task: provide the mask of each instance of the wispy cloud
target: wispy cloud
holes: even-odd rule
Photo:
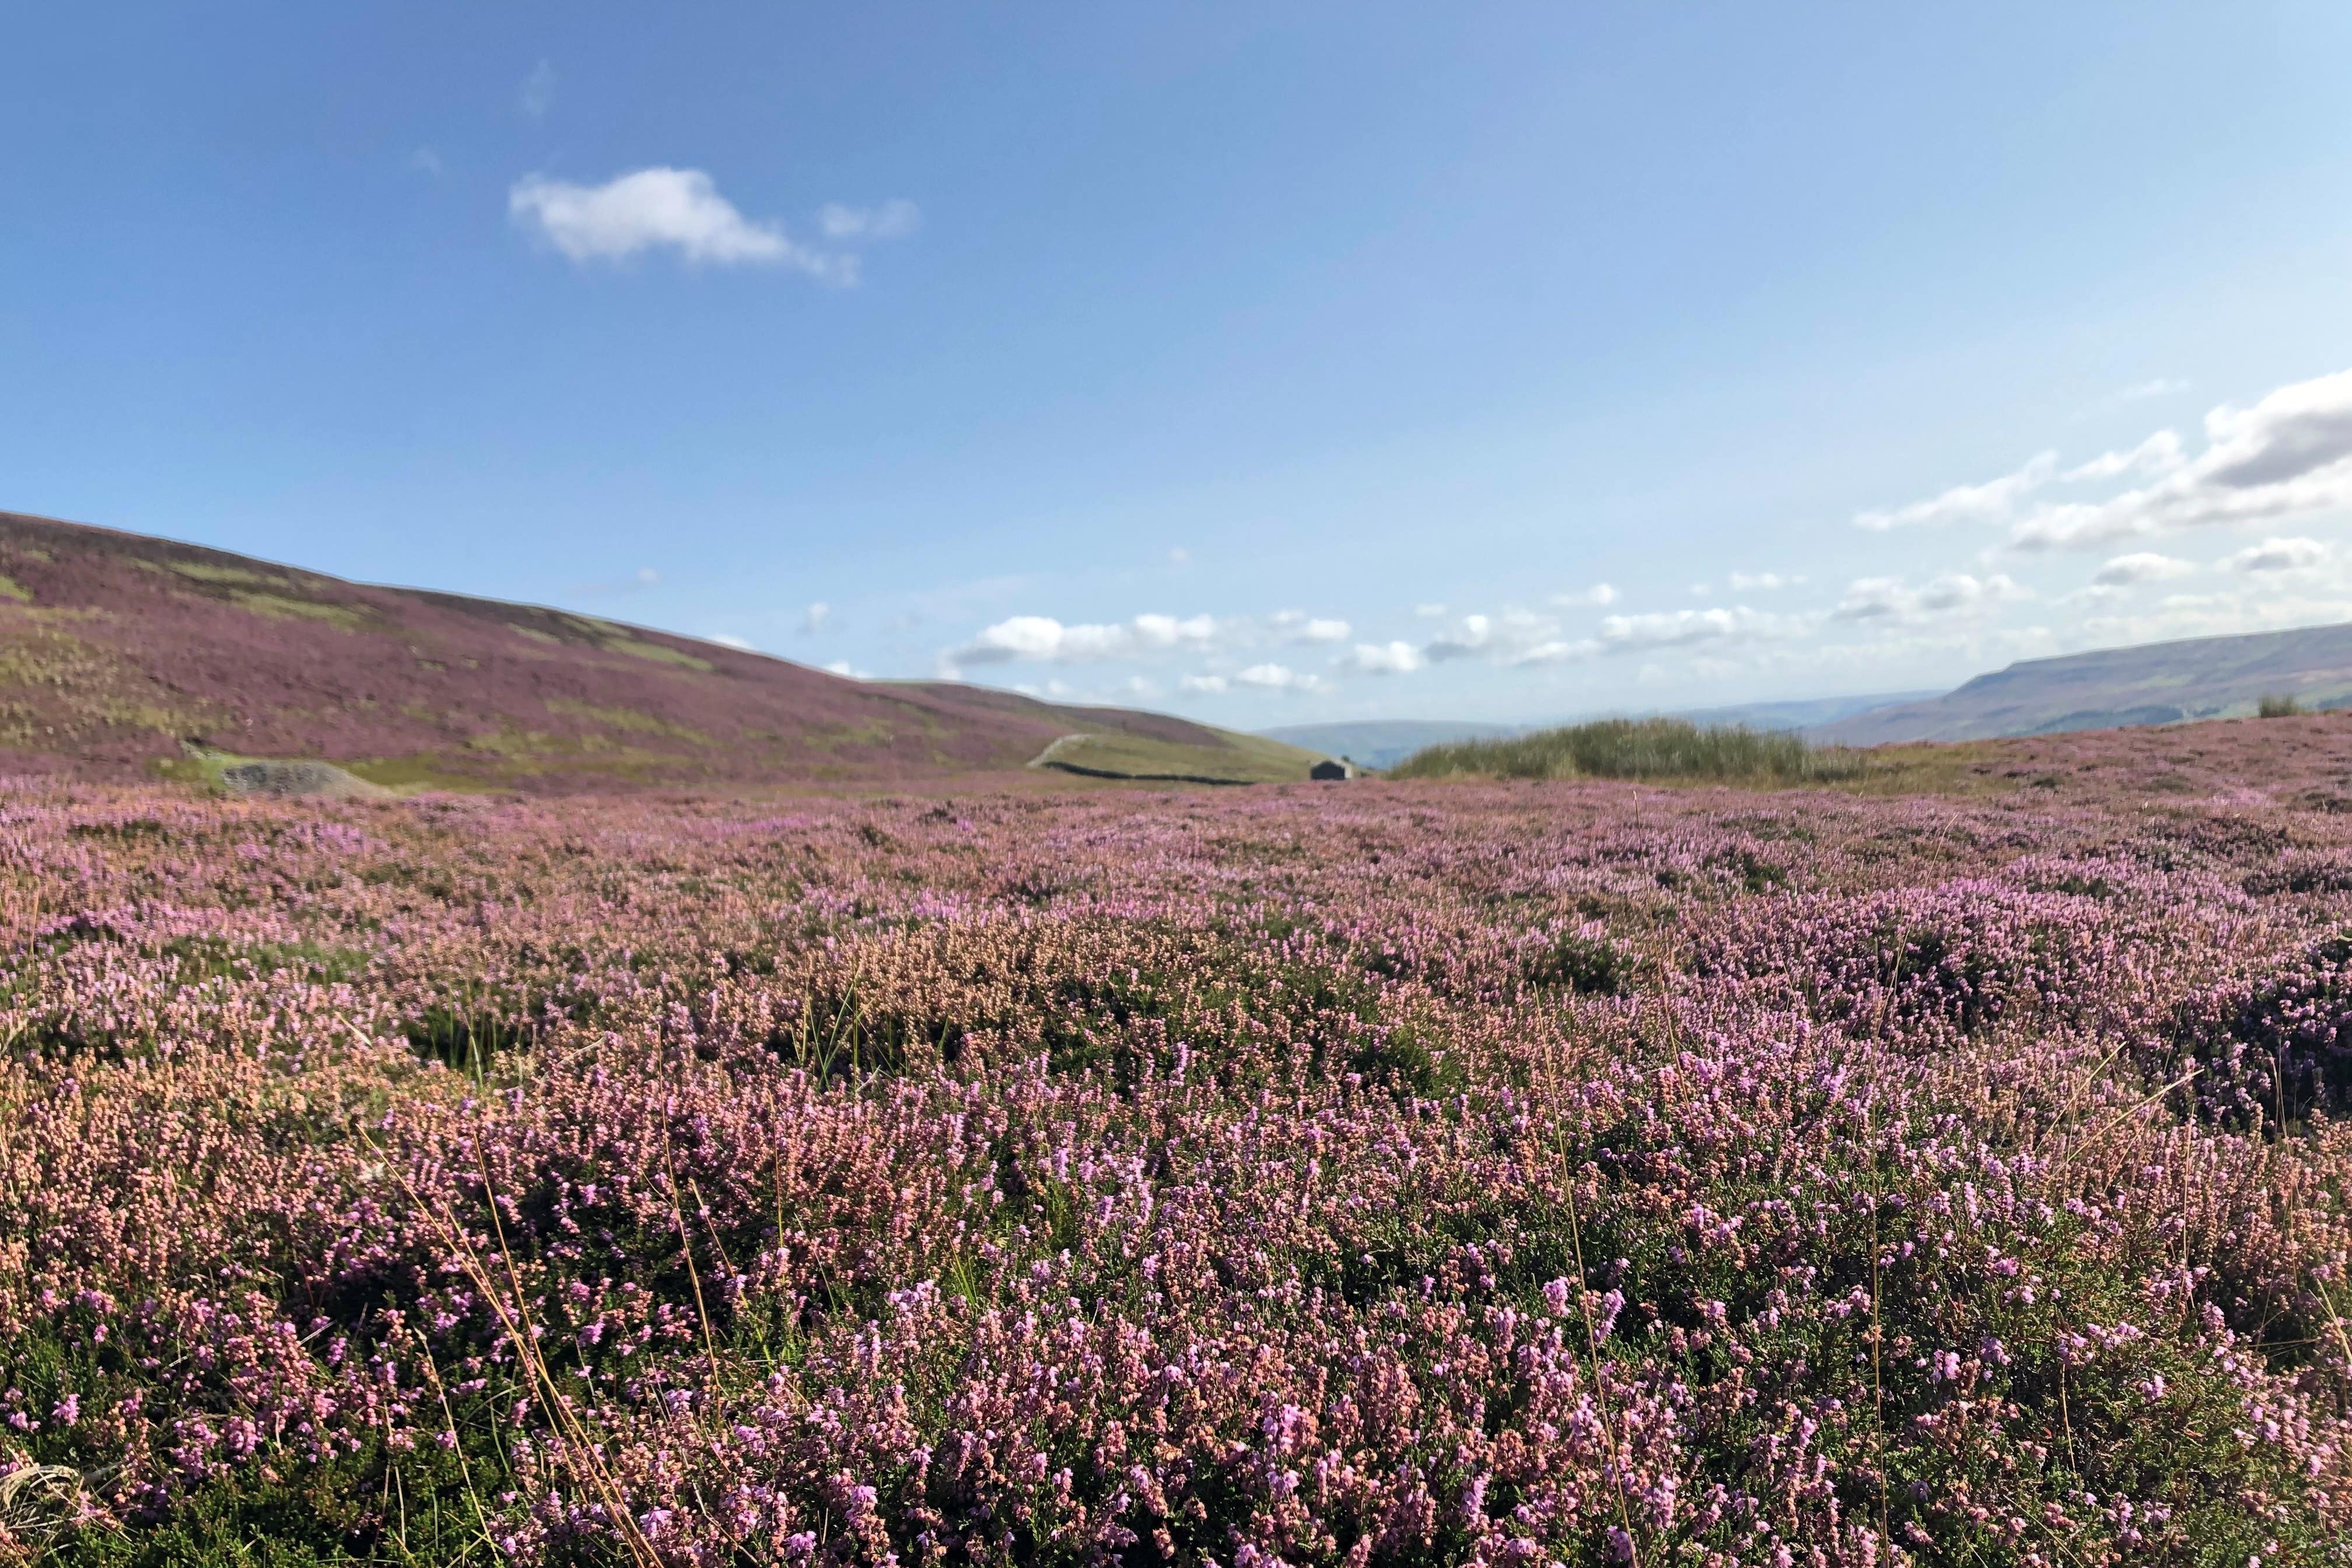
[[[1999,521],[2011,515],[2021,498],[2048,483],[2059,473],[2057,454],[2044,450],[2011,473],[1980,483],[1953,486],[1928,499],[1893,509],[1864,510],[1854,517],[1855,525],[1874,531]]]
[[[824,601],[815,601],[807,605],[799,623],[798,631],[801,636],[814,636],[825,631],[834,615],[831,606]]]
[[[525,79],[518,91],[517,107],[524,117],[534,121],[543,120],[553,106],[558,81],[557,74],[550,60],[541,58]]]
[[[2113,479],[2134,473],[2159,475],[2176,470],[2186,460],[2180,440],[2176,433],[2168,429],[2156,432],[2129,450],[2111,450],[2067,471],[2061,477],[2068,482],[2085,482]]]
[[[914,202],[898,197],[867,208],[828,203],[818,210],[818,227],[826,238],[841,242],[880,241],[900,238],[914,235],[921,226],[921,213]]]
[[[1557,607],[1605,607],[1617,602],[1621,596],[1619,590],[1604,581],[1583,589],[1556,594],[1551,596],[1550,603]]]
[[[404,166],[410,170],[432,177],[437,177],[445,172],[444,161],[436,149],[429,145],[420,145],[410,153],[404,162]]]

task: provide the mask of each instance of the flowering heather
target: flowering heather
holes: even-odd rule
[[[2350,723],[2299,718],[2165,736],[2036,742],[1995,758],[1999,790],[1937,797],[1473,784],[807,802],[205,803],[146,790],[22,783],[1,789],[0,1511],[11,1550],[91,1562],[761,1563],[2252,1564],[2351,1563],[2352,817],[2336,809]]]

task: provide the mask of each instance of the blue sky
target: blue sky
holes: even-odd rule
[[[2352,616],[2352,12],[2339,4],[1850,5],[702,5],[667,13],[604,4],[232,4],[13,7],[0,38],[0,507],[157,532],[359,577],[557,604],[878,676],[937,675],[1173,709],[1241,727],[1366,716],[1513,718],[1936,686],[2039,652]]]

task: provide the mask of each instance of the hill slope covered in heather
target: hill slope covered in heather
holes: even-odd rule
[[[1192,755],[1192,771],[1210,777],[1242,739],[1171,716],[1063,707],[975,687],[854,681],[768,657],[568,612],[427,591],[369,585],[171,541],[0,512],[0,770],[123,777],[186,769],[191,742],[229,756],[322,758],[385,785],[509,786],[540,794],[635,786],[883,782],[1016,769],[1072,732],[1131,734]]]
[[[2263,695],[2288,695],[2308,709],[2352,703],[2352,624],[2153,644],[2021,662],[1977,678],[1942,697],[1873,709],[1816,728],[1811,738],[1833,743],[1864,745],[1913,741],[1959,741],[2156,724],[2252,714]]]

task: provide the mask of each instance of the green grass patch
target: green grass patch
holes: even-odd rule
[[[1419,779],[1466,776],[1540,780],[1610,779],[1779,784],[1849,782],[1866,776],[1876,765],[1862,752],[1847,748],[1815,748],[1795,734],[1759,731],[1741,727],[1702,727],[1676,719],[1606,720],[1504,739],[1473,741],[1432,747],[1412,755],[1391,771],[1391,777]]]
[[[276,619],[303,619],[322,622],[346,631],[361,631],[368,623],[367,616],[349,606],[289,597],[285,595],[247,590],[230,590],[229,598],[242,609]]]

